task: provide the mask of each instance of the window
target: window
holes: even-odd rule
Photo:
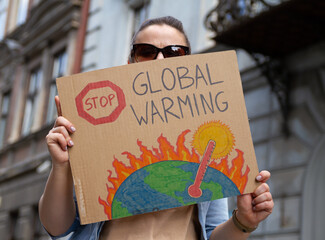
[[[23,24],[25,21],[27,17],[28,8],[29,2],[29,0],[19,0],[18,5],[18,9],[16,23],[17,26]]]
[[[138,30],[140,26],[148,17],[148,9],[150,1],[142,1],[142,2],[139,6],[135,6],[134,11],[134,18],[133,31],[132,36]]]
[[[5,140],[5,136],[7,124],[8,115],[9,111],[10,93],[8,92],[4,94],[3,94],[0,111],[1,111],[0,120],[0,149],[4,146]]]
[[[31,72],[28,90],[25,106],[24,116],[22,130],[22,135],[26,135],[30,133],[35,117],[37,106],[39,99],[42,82],[42,73],[41,68],[38,68]]]
[[[7,239],[13,239],[11,240],[17,239],[16,234],[17,236],[18,230],[17,232],[18,228],[17,230],[18,224],[17,225],[18,221],[18,210],[14,210],[10,212],[9,213],[9,238]]]
[[[66,74],[67,66],[67,55],[65,51],[64,51],[60,53],[54,58],[52,76],[50,86],[49,98],[48,103],[48,108],[46,120],[46,123],[52,123],[55,118],[57,117],[57,113],[54,98],[57,94],[56,82],[56,78],[62,77]]]
[[[0,41],[4,38],[5,32],[6,23],[7,13],[8,4],[8,0],[0,0]]]

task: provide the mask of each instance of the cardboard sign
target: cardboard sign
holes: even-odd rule
[[[124,217],[197,203],[252,192],[257,186],[255,180],[258,170],[249,127],[235,51],[223,52],[179,57],[133,64],[74,75],[56,79],[63,115],[73,123],[77,130],[71,137],[75,144],[69,151],[71,165],[79,211],[82,224]]]

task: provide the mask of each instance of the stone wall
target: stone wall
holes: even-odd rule
[[[289,135],[284,134],[283,127],[284,120],[279,103],[262,72],[252,64],[242,69],[241,73],[247,108],[259,168],[268,170],[273,174],[269,183],[275,204],[273,212],[266,221],[262,222],[259,227],[250,238],[256,240],[292,240],[305,239],[322,240],[325,232],[317,221],[313,220],[322,207],[321,201],[325,199],[324,191],[319,191],[325,182],[325,178],[318,178],[313,181],[306,182],[307,175],[313,175],[312,171],[307,173],[311,164],[318,165],[324,169],[317,169],[319,174],[325,171],[322,156],[313,157],[319,149],[324,149],[325,125],[325,79],[324,75],[325,61],[324,49],[325,44],[322,43],[296,53],[286,58],[283,67],[288,70],[291,78],[290,99],[290,109],[288,123]],[[309,189],[309,195],[313,194],[317,196],[317,201],[312,197],[304,196]],[[235,199],[230,199],[230,208],[235,207]],[[310,215],[309,219],[305,218],[306,213]],[[314,206],[311,201],[318,205]]]

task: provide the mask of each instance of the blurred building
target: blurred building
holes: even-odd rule
[[[70,74],[74,72],[78,46],[77,36],[81,25],[81,13],[82,1],[29,0],[0,0],[0,7],[0,155],[0,239],[44,239],[45,234],[40,224],[38,216],[37,205],[45,184],[51,163],[45,142],[45,136],[53,124],[56,115],[56,111],[53,97],[56,93],[55,79],[63,75]]]
[[[131,37],[142,21],[148,18],[170,15],[182,20],[195,54],[236,48],[255,149],[260,169],[269,169],[272,173],[270,184],[276,205],[273,214],[252,234],[251,239],[283,240],[322,239],[324,229],[319,227],[325,210],[321,205],[325,198],[322,186],[325,182],[324,172],[325,126],[325,42],[323,29],[324,21],[324,5],[321,0],[304,1],[300,0],[218,0],[211,1],[183,0],[39,0],[0,0],[0,233],[1,239],[48,239],[39,222],[37,204],[43,190],[51,165],[44,138],[52,126],[57,113],[53,100],[56,93],[55,79],[60,76],[126,64],[130,48]],[[234,205],[234,199],[230,199],[230,213]]]

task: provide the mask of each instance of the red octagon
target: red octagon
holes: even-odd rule
[[[111,82],[107,80],[103,81],[91,83],[90,83],[79,93],[75,99],[76,105],[79,116],[85,119],[92,124],[95,125],[106,123],[113,122],[117,119],[120,114],[125,107],[126,106],[124,93],[123,92],[121,88]],[[89,113],[85,111],[83,103],[83,99],[90,90],[101,88],[105,88],[103,87],[108,87],[112,89],[116,94],[118,102],[118,106],[111,112],[109,116],[102,117],[98,118],[92,117]]]

